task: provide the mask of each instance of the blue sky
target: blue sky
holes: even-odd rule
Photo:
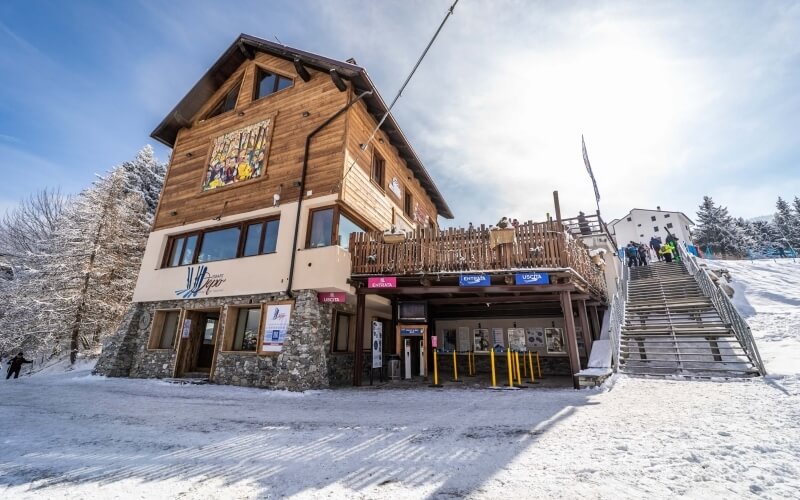
[[[552,209],[551,191],[559,189],[565,213],[595,210],[592,189],[581,160],[580,135],[584,133],[601,194],[601,208],[608,219],[621,216],[632,207],[682,210],[692,218],[703,195],[709,194],[736,214],[749,217],[772,213],[776,196],[800,196],[800,2],[781,1],[649,2],[558,2],[462,0],[394,113],[453,209],[457,224],[493,222],[502,215],[539,219]],[[353,57],[368,70],[387,102],[392,98],[452,0],[366,1],[71,1],[10,0],[0,3],[0,168],[5,180],[0,186],[0,210],[33,191],[54,185],[72,193],[91,182],[93,175],[134,156],[139,147],[151,142],[162,159],[169,154],[148,135],[241,31],[342,60]]]

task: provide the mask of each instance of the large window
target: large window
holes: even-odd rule
[[[404,214],[407,216],[413,221],[414,220],[413,213],[413,198],[411,194],[406,190],[404,198],[404,208],[403,206]]]
[[[154,315],[151,336],[148,348],[153,349],[172,349],[174,345],[179,325],[180,310],[171,310],[169,311],[156,311]]]
[[[337,312],[335,322],[334,337],[332,345],[332,352],[347,352],[349,349],[350,325],[352,316]]]
[[[321,209],[313,210],[310,215],[307,239],[307,248],[316,248],[334,245],[338,245],[346,249],[349,247],[349,235],[353,232],[362,232],[366,230],[363,227],[344,214],[336,207],[332,207]]]
[[[238,310],[236,325],[233,341],[231,346],[231,350],[236,351],[256,351],[257,346],[261,315],[261,308],[243,308]]]
[[[259,68],[257,75],[255,93],[255,99],[259,99],[286,88],[291,87],[293,83],[292,79],[269,72]]]
[[[220,101],[208,114],[206,118],[208,119],[226,112],[233,110],[237,101],[241,84],[237,83]]]
[[[199,231],[170,237],[167,247],[163,267],[174,267],[256,255],[272,253],[276,252],[279,226],[279,218],[266,220],[246,221],[236,225]]]

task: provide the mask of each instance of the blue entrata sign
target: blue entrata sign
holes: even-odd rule
[[[400,335],[403,336],[417,336],[421,337],[423,334],[423,328],[401,328],[400,331]]]
[[[540,285],[549,284],[549,273],[531,272],[529,273],[517,273],[515,276],[515,281],[517,285]]]
[[[489,276],[485,274],[461,274],[459,281],[459,285],[463,287],[470,286],[480,286],[482,287],[491,285],[491,281]]]

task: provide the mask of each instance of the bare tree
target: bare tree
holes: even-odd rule
[[[70,201],[69,197],[63,194],[57,189],[45,189],[32,194],[27,198],[22,200],[19,205],[7,211],[0,221],[0,253],[15,261],[24,260],[26,255],[34,254],[41,250],[42,246],[51,239]]]

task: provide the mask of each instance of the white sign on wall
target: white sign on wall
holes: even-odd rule
[[[284,343],[291,316],[292,304],[272,304],[267,306],[266,311],[266,319],[263,333],[261,349],[261,353],[274,352],[280,352]]]
[[[383,333],[382,328],[382,323],[378,321],[373,321],[372,324],[372,368],[382,368],[382,337]]]
[[[190,334],[191,324],[191,319],[185,319],[183,324],[182,333],[182,338],[189,338]]]

